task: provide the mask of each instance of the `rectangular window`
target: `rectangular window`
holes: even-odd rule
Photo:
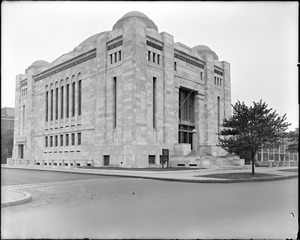
[[[78,115],[81,115],[81,90],[82,92],[81,85],[81,79],[78,83]]]
[[[108,166],[110,161],[110,156],[108,155],[104,155],[104,166]]]
[[[54,146],[53,145],[53,136],[50,136],[50,147]]]
[[[46,135],[45,140],[45,147],[48,147],[48,137]]]
[[[53,119],[53,90],[51,90],[51,94],[50,99],[51,97],[50,102],[50,110],[51,114],[50,112],[51,116],[51,122]]]
[[[78,133],[78,145],[81,145],[81,133]]]
[[[60,146],[63,146],[63,135],[60,135]]]
[[[110,64],[114,63],[113,62],[113,56],[114,55],[110,54]]]
[[[117,78],[115,77],[113,77],[113,116],[114,114],[113,119],[113,127],[116,128],[117,122]]]
[[[25,129],[25,120],[26,122],[25,115],[25,105],[23,105],[23,120],[22,118],[23,122],[23,127],[22,125],[24,131]]]
[[[73,82],[72,85],[72,116],[75,116],[75,82]]]
[[[151,53],[152,52],[148,51],[148,61],[151,61]]]
[[[72,138],[72,145],[75,145],[75,134],[73,132],[71,136]]]
[[[270,149],[269,152],[269,160],[274,160],[274,153],[273,149]]]
[[[66,88],[67,91],[66,96],[67,94],[66,99],[67,97],[66,101],[66,106],[67,104],[66,108],[67,106],[66,113],[66,117],[69,117],[69,84],[67,84],[67,90]]]
[[[156,77],[153,77],[153,128],[156,128]]]
[[[158,53],[157,58],[157,63],[159,66],[160,62],[160,55]]]
[[[153,63],[155,63],[155,53],[153,53]]]
[[[56,135],[55,138],[55,145],[57,148],[58,144],[58,135]]]
[[[46,103],[45,112],[46,110],[45,115],[46,116],[45,120],[48,121],[48,90],[46,93],[46,97],[45,101],[46,99]]]
[[[204,73],[200,72],[200,79],[203,80],[203,74]]]
[[[155,164],[155,155],[149,155],[148,158],[149,164]]]
[[[117,52],[114,53],[115,63],[117,62]]]
[[[66,134],[66,146],[69,146],[69,134]]]
[[[257,161],[261,161],[262,153],[259,151],[257,154]]]
[[[56,93],[55,106],[56,110],[55,108],[55,118],[57,121],[58,117],[58,88],[56,88]]]
[[[174,62],[174,71],[177,71],[177,62]]]
[[[214,77],[214,84],[216,85],[217,84],[216,79],[216,77]]]
[[[61,119],[63,119],[63,113],[64,111],[62,110],[64,109],[63,102],[64,94],[63,90],[64,92],[64,88],[62,85],[61,90]]]
[[[220,131],[220,123],[221,125],[220,120],[220,98],[218,95],[217,100],[217,112],[218,110],[217,115],[217,125],[218,123],[217,128],[217,132],[219,135]]]
[[[119,51],[119,61],[121,61],[121,51]]]

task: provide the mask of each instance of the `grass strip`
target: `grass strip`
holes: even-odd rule
[[[132,171],[182,171],[196,170],[203,169],[201,168],[165,168],[167,167],[161,168],[127,168],[109,167],[98,167],[86,166],[84,167],[79,167],[77,168],[88,169],[94,169],[109,170]]]
[[[251,172],[242,172],[238,173],[230,173],[214,174],[200,175],[197,177],[213,178],[230,179],[250,179],[259,178],[276,177],[280,175],[269,174],[261,173],[257,173],[254,175],[251,174]]]

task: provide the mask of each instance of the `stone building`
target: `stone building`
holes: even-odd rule
[[[25,74],[17,75],[16,82],[15,131],[13,161],[19,164],[50,166],[83,166],[88,165],[99,166],[142,167],[160,166],[160,157],[163,149],[169,149],[171,166],[199,166],[200,160],[209,157],[212,162],[227,153],[217,146],[217,135],[221,119],[231,116],[231,98],[230,65],[227,61],[219,61],[217,54],[208,47],[203,45],[189,47],[181,43],[175,43],[173,36],[165,32],[159,32],[155,23],[144,14],[139,12],[129,12],[116,22],[111,31],[100,32],[86,39],[70,52],[62,55],[51,63],[39,59],[26,69]]]
[[[7,158],[11,158],[12,156],[13,139],[14,121],[14,108],[6,107],[2,108],[1,109],[1,164],[6,164],[7,162]]]
[[[1,109],[1,132],[4,132],[10,129],[14,129],[14,108],[6,107],[2,108]]]

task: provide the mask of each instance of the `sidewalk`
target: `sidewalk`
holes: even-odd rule
[[[28,193],[15,190],[11,189],[6,189],[8,188],[1,187],[1,208],[4,207],[14,206],[17,205],[26,203],[32,200],[31,195]]]
[[[280,180],[298,177],[298,172],[282,171],[280,170],[297,169],[298,171],[298,167],[255,167],[255,173],[271,174],[267,177],[254,177],[250,179],[226,179],[207,177],[205,175],[213,174],[251,172],[251,168],[231,169],[205,169],[185,170],[163,171],[144,171],[135,170],[137,171],[122,169],[123,170],[101,169],[70,168],[39,167],[17,166],[10,166],[2,165],[1,168],[24,169],[47,171],[51,171],[75,173],[93,174],[113,176],[117,176],[135,178],[151,179],[155,180],[172,181],[182,182],[201,183],[229,183],[246,182],[269,181]],[[6,206],[11,206],[8,202],[14,205],[30,201],[32,198],[24,193],[13,190],[8,187],[1,187],[2,198],[1,199],[1,207]],[[21,199],[20,203],[17,202]]]

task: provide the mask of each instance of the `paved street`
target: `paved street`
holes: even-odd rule
[[[286,238],[295,238],[298,230],[298,179],[292,179],[268,182],[239,183],[227,184],[215,184],[172,182],[138,179],[96,176],[81,174],[45,172],[40,172],[49,179],[62,182],[19,188],[17,189],[31,193],[33,201],[26,204],[2,209],[1,224],[1,230],[2,238],[127,238]],[[22,182],[31,184],[35,181],[26,181],[26,173],[15,175]],[[9,179],[11,174],[6,172],[4,179]],[[290,216],[292,211],[296,217]]]
[[[34,170],[13,169],[9,169],[1,168],[1,186],[6,186],[24,184],[45,183],[49,182],[53,182],[68,181],[84,179],[114,178],[114,179],[119,177],[110,176],[83,174],[72,173],[72,174],[68,173],[64,174],[57,172],[42,171]]]

